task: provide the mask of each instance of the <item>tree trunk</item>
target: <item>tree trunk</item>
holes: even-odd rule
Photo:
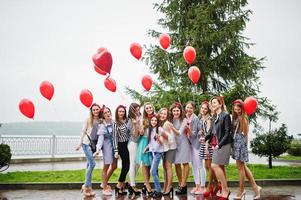
[[[272,169],[272,156],[270,154],[269,159],[269,168]]]

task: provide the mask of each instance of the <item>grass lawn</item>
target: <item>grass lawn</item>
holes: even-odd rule
[[[283,156],[278,156],[280,157],[276,159],[283,160],[287,160],[296,161],[300,161],[301,163],[301,156],[294,156],[290,155],[287,155]]]
[[[48,171],[18,172],[11,172],[4,174],[0,174],[0,183],[11,183],[40,182],[49,182],[47,183],[56,182],[82,182],[85,178],[85,169],[81,170],[75,170],[53,171]],[[301,179],[301,167],[275,166],[270,170],[267,165],[251,164],[247,166],[253,173],[255,179]],[[227,175],[230,180],[238,180],[238,175],[237,170],[235,165],[229,165],[227,168]],[[95,169],[93,173],[93,182],[100,182],[100,169]],[[120,171],[118,168],[111,177],[110,182],[117,182]],[[143,177],[140,169],[136,178],[137,182],[143,182]],[[163,170],[160,166],[159,171],[160,180],[163,180]],[[188,181],[193,181],[193,177],[190,169],[190,175]],[[176,175],[174,172],[174,180],[177,180]]]

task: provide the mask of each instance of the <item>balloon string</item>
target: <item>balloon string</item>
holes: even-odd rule
[[[176,90],[176,85],[177,85],[175,81],[174,73],[172,69],[171,62],[167,51],[165,49],[164,51],[167,58],[168,63],[167,61],[168,71],[170,71],[172,78],[172,84],[175,90]],[[181,102],[178,94],[177,96],[178,102]]]

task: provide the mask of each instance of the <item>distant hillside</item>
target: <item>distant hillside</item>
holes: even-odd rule
[[[52,134],[59,135],[72,135],[76,136],[80,135],[81,130],[83,125],[83,122],[19,122],[15,123],[3,123],[0,129],[0,134],[5,135],[54,135]]]

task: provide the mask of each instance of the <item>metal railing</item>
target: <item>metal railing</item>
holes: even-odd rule
[[[76,144],[78,145],[80,137],[78,136],[58,136],[54,135],[40,136],[16,135],[0,135],[0,143],[8,144],[10,146],[12,155],[15,156],[49,156],[54,157],[62,155],[79,155],[79,156],[83,155],[82,151],[75,151]]]

